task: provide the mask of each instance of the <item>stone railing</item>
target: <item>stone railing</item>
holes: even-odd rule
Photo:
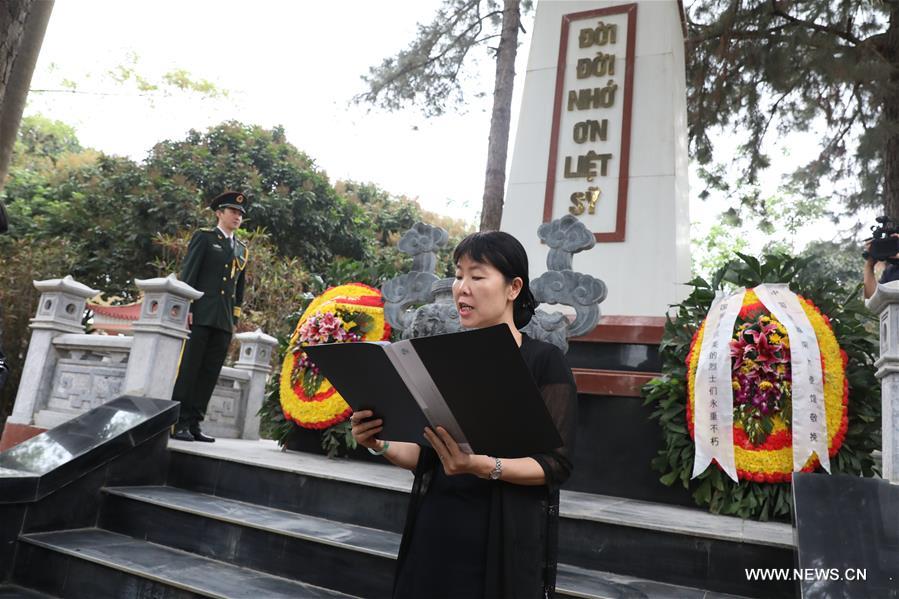
[[[133,338],[78,334],[62,334],[51,341],[57,357],[46,404],[34,413],[34,426],[46,429],[52,428],[84,412],[107,402],[120,395],[129,359]]]
[[[170,399],[184,343],[188,336],[187,318],[189,302],[203,295],[171,275],[166,278],[135,281],[144,296],[140,319],[134,323],[133,336],[85,335],[81,320],[86,300],[98,293],[67,276],[63,279],[34,282],[42,293],[37,312],[31,323],[32,335],[14,408],[6,425],[50,429],[122,394]],[[235,335],[240,345],[239,359],[234,365],[223,369],[208,408],[203,430],[219,437],[257,439],[259,427],[258,411],[263,401],[265,385],[276,340],[260,331]]]
[[[878,285],[874,294],[866,302],[867,307],[879,317],[879,328],[880,354],[875,363],[877,378],[881,381],[882,421],[882,477],[893,484],[899,484],[899,282],[894,281]]]

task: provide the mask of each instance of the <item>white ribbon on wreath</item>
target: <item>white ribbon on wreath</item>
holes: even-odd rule
[[[738,481],[735,461],[733,435],[733,393],[730,343],[733,335],[734,325],[741,309],[746,289],[741,289],[726,296],[719,290],[709,312],[701,345],[694,389],[694,431],[695,453],[692,478],[699,476],[714,459],[733,481]]]
[[[823,375],[820,350],[814,329],[798,298],[786,284],[764,284],[755,288],[755,293],[766,308],[786,328],[790,342],[791,364],[792,437],[793,471],[800,471],[813,453],[817,455],[823,469],[830,473]]]
[[[726,296],[719,290],[709,311],[701,344],[694,388],[694,432],[695,454],[692,478],[699,476],[714,459],[733,481],[738,482],[735,462],[733,438],[733,396],[730,348],[735,323],[743,303],[746,290],[742,289]],[[791,367],[792,436],[793,470],[799,472],[812,455],[816,454],[824,470],[830,473],[827,426],[824,402],[824,389],[820,350],[814,330],[798,298],[786,284],[764,284],[753,289],[761,303],[785,328],[790,341]]]

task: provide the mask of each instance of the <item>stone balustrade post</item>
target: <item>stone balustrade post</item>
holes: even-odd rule
[[[204,294],[171,275],[167,277],[143,280],[135,279],[136,286],[143,292],[143,298],[140,317],[133,325],[133,342],[122,389],[125,394],[164,399],[170,399],[178,370],[183,344],[189,333],[187,325],[190,301],[200,298]]]
[[[241,438],[246,439],[259,439],[260,419],[258,413],[264,400],[266,383],[269,372],[272,355],[278,343],[276,339],[258,330],[237,334],[236,338],[240,344],[239,358],[234,365],[235,369],[248,371],[251,376],[248,386],[246,410]]]
[[[873,296],[866,301],[867,308],[879,316],[880,357],[875,363],[877,378],[881,381],[882,399],[882,470],[883,478],[894,484],[899,484],[899,281],[878,285]]]
[[[75,281],[70,275],[60,279],[34,281],[34,285],[41,293],[37,311],[30,325],[32,332],[13,411],[8,421],[16,424],[29,425],[33,423],[34,414],[45,406],[57,360],[57,354],[52,342],[55,337],[63,334],[84,333],[82,322],[86,300],[100,292]]]

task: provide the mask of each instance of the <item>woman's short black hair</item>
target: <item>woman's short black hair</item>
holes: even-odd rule
[[[528,259],[525,249],[517,239],[508,233],[500,231],[485,231],[474,233],[466,237],[455,247],[453,261],[457,266],[462,257],[466,256],[475,262],[488,263],[501,272],[508,283],[517,277],[522,278],[523,286],[513,305],[513,318],[515,326],[520,329],[528,324],[535,311],[537,304],[529,286]]]

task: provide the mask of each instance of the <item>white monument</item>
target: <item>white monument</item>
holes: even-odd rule
[[[570,214],[578,216],[596,236],[597,246],[576,256],[573,268],[604,280],[608,287],[603,313],[632,316],[663,316],[669,305],[684,298],[690,277],[686,98],[682,9],[676,0],[625,2],[540,0],[537,9],[501,227],[521,240],[527,248],[533,277],[542,270],[549,249],[535,235],[538,224]]]

